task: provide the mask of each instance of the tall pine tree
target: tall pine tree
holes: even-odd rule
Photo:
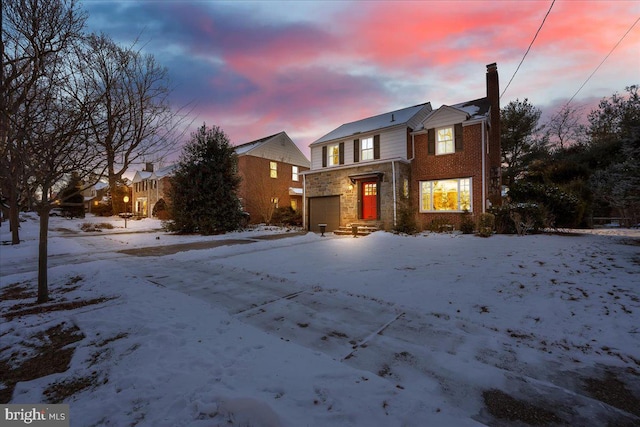
[[[241,218],[241,206],[237,194],[240,178],[237,172],[237,155],[226,134],[217,125],[210,128],[204,125],[191,135],[191,139],[183,149],[182,155],[174,172],[169,193],[171,201],[170,207],[173,220],[166,225],[169,230],[181,233],[198,233],[206,235],[230,231],[238,229]]]

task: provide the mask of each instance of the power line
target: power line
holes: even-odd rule
[[[529,46],[511,78],[500,96],[501,99],[502,97],[510,85],[531,48],[543,26],[556,0],[553,0],[540,26],[534,36]]]
[[[613,47],[605,57],[579,88],[569,100],[565,105],[569,105],[572,101],[588,82],[604,63],[613,52],[634,27],[640,20],[640,16],[631,26]]]

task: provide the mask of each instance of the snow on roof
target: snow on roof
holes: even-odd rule
[[[163,177],[167,175],[169,175],[173,173],[177,166],[176,164],[173,164],[159,169],[155,174],[158,177]]]
[[[489,111],[490,105],[488,98],[484,98],[476,99],[477,100],[468,101],[453,105],[451,107],[461,110],[470,115],[470,119],[482,118],[487,116]]]
[[[244,154],[249,151],[267,141],[282,133],[283,132],[279,132],[279,133],[272,135],[253,141],[239,145],[235,147],[235,150],[238,155]]]
[[[315,141],[311,145],[317,144],[361,133],[405,124],[419,112],[424,107],[429,103],[421,104],[393,111],[356,121],[344,124]]]
[[[97,190],[101,190],[108,187],[108,183],[102,181],[98,181],[94,186],[94,189]]]

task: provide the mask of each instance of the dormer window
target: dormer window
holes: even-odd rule
[[[440,128],[436,130],[436,155],[449,154],[455,152],[454,138],[454,126],[449,126],[451,127]]]

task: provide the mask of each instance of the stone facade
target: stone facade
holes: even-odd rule
[[[361,196],[358,184],[364,180],[378,182],[378,218],[373,222],[381,228],[389,230],[393,228],[394,224],[395,212],[393,180],[393,173],[395,168],[396,179],[395,184],[395,196],[398,200],[403,193],[405,179],[409,180],[410,166],[407,161],[384,161],[349,167],[326,169],[305,174],[306,198],[333,196],[340,196],[340,226],[346,226],[353,223],[359,223],[366,222],[361,219]]]

